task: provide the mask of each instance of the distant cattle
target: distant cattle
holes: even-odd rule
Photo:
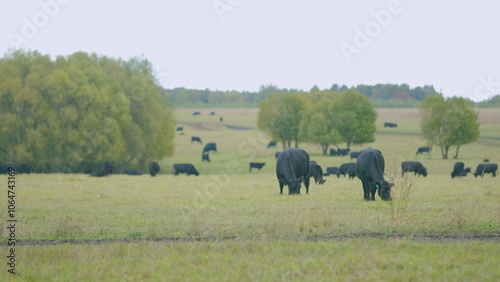
[[[189,176],[190,175],[194,175],[198,176],[199,174],[199,173],[192,164],[184,163],[180,164],[175,164],[173,165],[174,171],[174,175],[178,175],[180,173],[185,173]]]
[[[221,116],[220,118],[220,122],[222,123],[223,122],[223,118]]]
[[[211,162],[210,158],[208,153],[203,152],[202,155],[202,162],[204,161]]]
[[[402,173],[403,176],[405,172],[414,172],[415,175],[423,175],[425,178],[427,175],[427,171],[425,167],[419,162],[415,161],[406,161],[401,163]]]
[[[309,192],[309,184],[310,180],[309,173],[309,156],[307,152],[298,148],[288,148],[282,151],[278,157],[276,165],[276,173],[280,188],[280,194],[283,194],[283,187],[288,186],[289,190],[289,194],[300,194],[301,182],[304,182],[307,195]]]
[[[309,175],[314,178],[315,183],[323,184],[323,183],[327,181],[323,179],[323,172],[321,166],[319,166],[316,162],[312,161],[310,161],[309,170],[310,171]]]
[[[132,176],[139,176],[143,174],[141,171],[137,170],[126,170],[122,173],[124,174]]]
[[[392,127],[397,127],[397,123],[387,122],[385,122],[384,125],[384,127],[389,127],[394,128]]]
[[[427,153],[429,154],[431,150],[431,148],[429,147],[419,147],[416,153],[418,156],[418,154]]]
[[[201,144],[202,144],[202,142],[200,138],[195,136],[192,136],[191,138],[191,142],[197,142]]]
[[[21,174],[23,173],[30,174],[31,170],[31,164],[29,163],[23,163],[25,164],[20,164],[17,169],[17,173]]]
[[[485,164],[480,164],[478,165],[474,174],[475,178],[476,177],[480,175],[483,177],[485,173],[492,173],[492,177],[496,177],[496,174],[498,169],[498,165],[495,163],[483,163]]]
[[[176,131],[183,131],[183,127],[178,127],[177,126]]]
[[[261,169],[265,164],[264,162],[260,163],[254,162],[250,162],[250,166],[249,170],[251,173],[252,169],[253,168],[257,168],[259,172]]]
[[[331,175],[336,175],[339,169],[338,167],[327,167],[326,170],[327,173]]]
[[[215,112],[213,111],[209,114],[213,116],[214,114],[215,116]]]
[[[488,159],[484,159],[483,162],[487,163],[487,162],[491,161]]]
[[[468,173],[472,172],[470,168],[465,168],[465,166],[463,162],[456,162],[454,165],[453,170],[451,173],[451,178],[459,177],[467,176],[467,172]]]
[[[348,153],[349,155],[350,149],[338,149],[337,152],[337,156],[346,156]]]
[[[204,148],[203,150],[203,154],[204,153],[211,151],[217,152],[217,148],[216,143],[207,143]]]
[[[193,113],[193,116],[200,115],[202,114],[198,111],[197,111]]]
[[[160,171],[160,167],[158,163],[156,162],[151,162],[148,167],[150,175],[153,177],[157,175],[156,174]]]
[[[270,141],[267,146],[267,148],[276,147],[277,145],[275,141]]]
[[[351,172],[354,168],[355,170],[355,163],[353,162],[348,162],[350,163],[345,163],[341,165],[337,172],[337,177],[340,177],[340,175],[346,176],[344,175],[348,174],[348,172],[351,168]]]
[[[30,174],[31,172],[31,164],[29,163],[25,163],[23,164],[18,165],[12,164],[0,165],[0,172],[1,174],[5,174],[9,173],[9,168],[13,168],[13,172],[14,170],[16,174],[25,174],[23,173]]]
[[[330,157],[331,156],[335,156],[336,154],[336,150],[332,148],[329,150]]]
[[[275,152],[275,158],[277,159],[280,153],[281,152]]]
[[[357,176],[361,180],[364,192],[364,199],[368,201],[375,201],[375,192],[377,192],[381,199],[385,201],[391,200],[391,196],[390,191],[393,184],[386,181],[384,178],[385,161],[381,151],[369,147],[361,151],[355,166]]]
[[[348,177],[349,179],[353,179],[357,176],[355,168],[355,166],[349,166],[347,172]]]
[[[351,160],[359,158],[358,157],[360,152],[351,152],[350,154],[350,158]]]

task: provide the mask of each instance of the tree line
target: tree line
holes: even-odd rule
[[[0,161],[4,164],[30,163],[34,171],[45,172],[76,172],[93,169],[107,161],[113,161],[124,164],[131,163],[142,165],[149,161],[172,155],[174,150],[173,142],[175,122],[172,109],[160,101],[160,87],[153,74],[151,63],[141,58],[133,58],[127,61],[79,52],[66,56],[59,56],[53,59],[38,52],[16,50],[8,53],[0,60],[0,111]]]

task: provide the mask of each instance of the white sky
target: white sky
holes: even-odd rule
[[[395,0],[369,0],[349,1],[327,0],[168,0],[164,1],[31,0],[18,1],[0,0],[0,53],[1,57],[12,46],[13,36],[19,40],[18,48],[38,50],[43,54],[67,55],[77,51],[93,52],[103,55],[127,59],[134,56],[144,56],[155,65],[161,83],[165,88],[182,87],[201,89],[238,90],[257,91],[262,84],[273,84],[283,88],[296,88],[308,90],[315,84],[324,90],[335,83],[348,85],[386,83],[407,83],[412,87],[432,84],[446,96],[461,96],[480,101],[500,92],[500,1],[490,0],[465,1]],[[356,52],[347,57],[341,49],[341,44],[358,48]],[[231,8],[217,12],[214,3]],[[369,36],[369,42],[361,40],[363,36]],[[378,24],[374,14],[381,14]],[[49,3],[45,9],[43,3]]]

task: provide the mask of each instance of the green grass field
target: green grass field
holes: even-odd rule
[[[101,280],[228,281],[283,280],[287,281],[380,280],[400,281],[405,280],[500,281],[500,184],[500,178],[467,176],[461,179],[451,179],[450,175],[455,159],[442,160],[437,150],[430,155],[416,156],[417,147],[426,145],[420,134],[418,109],[380,109],[375,143],[352,147],[355,152],[369,146],[382,150],[386,160],[386,179],[395,183],[392,202],[384,202],[376,195],[376,202],[364,202],[361,181],[327,175],[325,185],[311,184],[309,195],[294,196],[280,195],[275,173],[274,153],[280,149],[266,147],[269,140],[255,129],[257,111],[253,109],[215,109],[216,116],[208,116],[209,111],[201,109],[202,116],[192,116],[193,109],[180,109],[175,111],[179,126],[183,126],[185,134],[176,136],[176,151],[173,157],[160,160],[161,171],[158,177],[115,175],[105,178],[94,178],[81,174],[45,174],[18,175],[16,188],[17,244],[16,276],[7,273],[7,241],[9,234],[5,227],[0,231],[4,261],[0,281],[16,278],[29,281],[67,280]],[[485,157],[497,163],[500,158],[500,111],[486,109],[480,111],[481,139],[460,149],[459,159],[473,170]],[[348,157],[323,156],[318,145],[303,144],[303,148],[324,168],[350,161]],[[428,177],[400,176],[400,161],[419,160],[429,171]],[[205,142],[217,142],[218,152],[210,154],[212,163],[201,163],[202,144],[190,143],[191,136],[198,136]],[[172,163],[194,163],[201,176],[172,175]],[[262,171],[249,172],[249,161],[267,162]],[[7,206],[2,204],[0,219],[4,226],[7,222]],[[398,122],[398,128],[383,128],[384,121]],[[223,116],[225,122],[219,123],[219,116]]]

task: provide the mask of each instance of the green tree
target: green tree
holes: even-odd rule
[[[443,159],[447,159],[449,150],[451,146],[457,146],[454,158],[458,158],[458,153],[461,146],[471,143],[477,140],[479,136],[479,124],[477,121],[478,115],[469,104],[467,100],[463,98],[455,97],[445,100],[443,96],[439,94],[434,94],[426,97],[422,102],[420,110],[422,116],[421,123],[421,127],[425,138],[431,146],[435,144],[440,147]]]
[[[377,114],[369,99],[361,93],[354,90],[347,90],[340,93],[336,98],[331,108],[333,124],[338,133],[341,137],[342,141],[346,143],[347,148],[350,148],[351,144],[359,144],[373,142],[375,141],[374,135],[376,128],[375,123],[377,116]]]
[[[296,148],[301,141],[300,126],[302,119],[311,103],[305,97],[303,93],[297,92],[292,93],[284,94],[271,94],[268,99],[261,102],[257,125],[259,129],[265,132],[273,139],[282,143],[283,148],[291,147],[293,141]]]
[[[316,101],[304,116],[301,125],[301,134],[304,141],[321,145],[323,154],[326,155],[330,146],[335,145],[338,149],[338,144],[342,142],[342,139],[335,126],[334,104],[333,93],[322,93],[310,98],[314,101]]]

